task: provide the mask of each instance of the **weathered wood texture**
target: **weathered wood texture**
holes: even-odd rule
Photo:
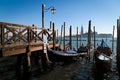
[[[14,24],[2,22],[0,22],[0,55],[3,56],[8,56],[15,55],[19,54],[26,53],[26,47],[30,46],[29,47],[31,52],[34,51],[42,50],[43,49],[42,47],[43,43],[42,34],[44,34],[44,31],[46,35],[47,33],[47,37],[51,40],[53,40],[53,34],[54,34],[51,30],[44,28],[38,28],[35,26],[27,26],[18,24]],[[49,41],[48,44],[48,48],[52,48],[53,46],[53,41]]]

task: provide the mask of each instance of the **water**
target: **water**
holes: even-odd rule
[[[35,65],[32,61],[32,68],[31,77],[30,75],[31,80],[94,80],[93,76],[92,72],[93,73],[92,69],[93,65],[92,63],[85,63],[85,59],[83,60],[79,59],[78,61],[74,61],[69,63],[57,63],[53,66],[55,67],[49,68],[46,72],[42,71],[41,64],[37,65]],[[17,80],[15,68],[16,64],[16,56],[14,56],[10,57],[0,58],[0,80]],[[113,70],[111,75],[113,76],[109,79],[104,79],[107,80],[118,80],[118,73],[116,71],[116,59],[114,58],[112,62],[112,68]],[[105,38],[104,40],[105,40],[110,48],[112,47],[112,42],[110,37],[109,39],[108,37],[107,42]],[[97,44],[100,45],[102,38],[97,38],[96,45],[97,47]],[[82,44],[87,45],[87,38],[83,38],[83,41],[81,43],[84,43]],[[73,38],[74,40],[72,42],[72,46],[75,47],[76,47],[76,43],[75,39],[77,38]],[[114,54],[116,54],[116,40],[115,38],[114,47]],[[80,46],[80,41],[79,43],[78,41],[78,46]],[[68,42],[70,41],[66,41],[66,45]],[[92,46],[93,44],[93,39],[92,41]]]
[[[111,49],[112,49],[112,38],[106,38],[108,39],[104,38],[96,38],[96,48],[99,44],[100,45],[102,39],[106,42]],[[82,38],[82,39],[81,43],[79,38],[78,37],[79,42],[78,40],[78,48],[80,45],[80,43],[84,45],[85,47],[87,44],[87,38]],[[76,37],[73,37],[72,40],[72,47],[75,48],[76,48]],[[116,43],[117,45],[116,41],[116,37],[114,40],[114,46],[113,53],[116,53]],[[69,42],[69,37],[66,37],[68,38],[64,38],[66,39],[65,43],[68,44]],[[94,46],[94,41],[92,37],[91,41],[91,45]],[[63,43],[62,42],[62,44],[63,44]]]

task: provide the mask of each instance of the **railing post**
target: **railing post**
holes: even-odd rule
[[[1,26],[1,44],[3,48],[4,45],[4,23],[2,23]]]
[[[28,45],[30,42],[30,31],[28,26],[27,28],[27,39]]]

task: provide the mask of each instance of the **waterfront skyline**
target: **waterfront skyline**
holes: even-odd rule
[[[91,20],[92,22],[92,30],[94,25],[95,26],[98,33],[111,33],[112,35],[113,25],[117,26],[116,25],[117,21],[117,17],[118,19],[120,15],[120,9],[119,11],[120,5],[119,6],[120,1],[118,0],[1,0],[0,5],[0,10],[1,8],[0,15],[0,22],[7,22],[19,24],[30,25],[34,24],[36,26],[42,27],[42,12],[41,7],[43,2],[45,4],[45,8],[49,8],[50,6],[54,6],[56,9],[56,14],[51,14],[50,10],[46,12],[45,13],[45,27],[49,29],[50,21],[53,21],[55,24],[56,29],[61,29],[61,24],[62,26],[63,22],[66,22],[66,34],[69,34],[69,28],[71,24],[72,26],[72,33],[75,34],[76,34],[76,29],[78,25],[79,29],[79,33],[82,25],[84,28],[84,32],[87,32],[88,30],[88,21]],[[116,35],[116,28],[115,30],[115,37]]]

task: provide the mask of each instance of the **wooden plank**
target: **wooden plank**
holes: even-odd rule
[[[42,46],[39,46],[35,47],[30,47],[30,50],[31,52],[36,51],[43,50],[43,47]]]
[[[8,44],[4,45],[3,49],[4,48],[9,48],[7,49],[13,48],[20,47],[18,48],[23,47],[25,47],[29,44],[27,43],[16,43],[12,44]]]
[[[0,24],[3,24],[11,26],[24,27],[33,27],[31,26],[19,24],[9,23],[4,22],[0,22]]]
[[[53,48],[53,45],[52,44],[47,47],[49,48]],[[55,44],[55,47],[59,47],[59,44]]]
[[[2,53],[3,57],[7,56],[11,56],[21,54],[26,52],[26,48],[22,49],[18,49],[10,50],[6,50],[2,49]]]
[[[3,48],[2,49],[2,55],[3,57],[8,56],[16,55],[26,53],[26,46],[28,46],[24,44],[18,45],[20,44],[15,44],[11,45],[7,45]],[[42,43],[38,43],[34,44],[32,43],[33,44],[30,46],[30,50],[31,52],[36,51],[43,50],[43,48],[41,44]],[[53,45],[51,43],[49,46],[48,44],[48,48],[53,48]],[[58,47],[59,45],[60,44],[55,44],[55,47]],[[32,45],[36,45],[38,46],[32,46]],[[41,45],[41,46],[40,47],[40,45]],[[22,47],[23,46],[25,47]]]

